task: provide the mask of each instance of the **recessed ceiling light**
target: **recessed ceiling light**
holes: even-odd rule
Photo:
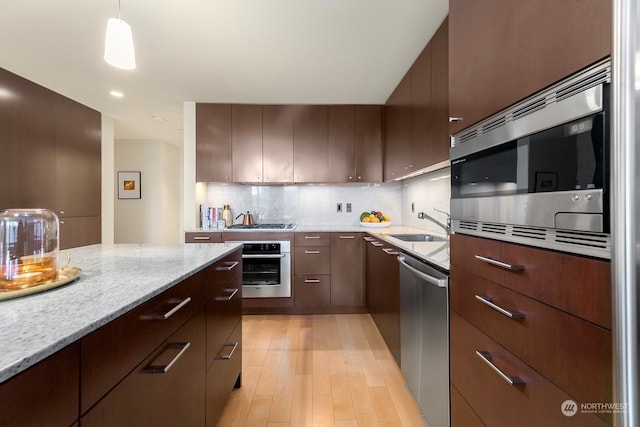
[[[166,119],[160,116],[156,115],[153,115],[151,116],[153,120],[160,122],[166,122]]]
[[[110,94],[114,97],[119,98],[121,98],[125,95],[121,92],[116,90],[112,90],[111,92],[110,90]]]

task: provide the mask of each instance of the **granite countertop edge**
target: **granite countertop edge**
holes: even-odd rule
[[[205,268],[240,247],[240,243],[220,243],[202,245],[186,244],[171,246],[128,244],[106,245],[101,244],[69,249],[71,265],[82,269],[80,276],[76,281],[54,289],[22,297],[0,301],[0,321],[4,325],[0,332],[0,384],[129,311]]]

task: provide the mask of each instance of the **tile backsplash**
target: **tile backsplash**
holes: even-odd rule
[[[426,220],[417,219],[417,212],[424,211],[445,223],[446,215],[433,211],[433,207],[449,213],[450,184],[450,167],[438,171],[398,182],[394,181],[380,184],[362,183],[309,185],[257,186],[251,185],[206,183],[206,192],[201,193],[201,199],[197,203],[206,202],[211,206],[221,207],[226,203],[230,204],[234,218],[248,210],[253,216],[255,221],[261,223],[291,223],[301,225],[358,225],[360,212],[375,210],[382,211],[391,217],[393,224],[411,226],[431,231],[442,232],[437,226]],[[337,203],[342,203],[342,212],[337,212]],[[352,213],[347,212],[347,203],[351,203]],[[415,212],[410,211],[413,202]]]

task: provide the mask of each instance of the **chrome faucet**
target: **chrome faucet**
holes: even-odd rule
[[[418,212],[418,219],[426,219],[432,222],[445,230],[448,237],[451,232],[451,223],[450,214],[444,211],[433,208],[436,211],[447,215],[446,225],[424,212]]]

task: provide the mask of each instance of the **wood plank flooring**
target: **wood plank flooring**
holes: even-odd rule
[[[222,427],[374,427],[424,426],[417,404],[406,388],[400,369],[393,358],[369,314],[341,314],[333,315],[243,315],[243,353],[242,388],[233,391],[218,425]]]

